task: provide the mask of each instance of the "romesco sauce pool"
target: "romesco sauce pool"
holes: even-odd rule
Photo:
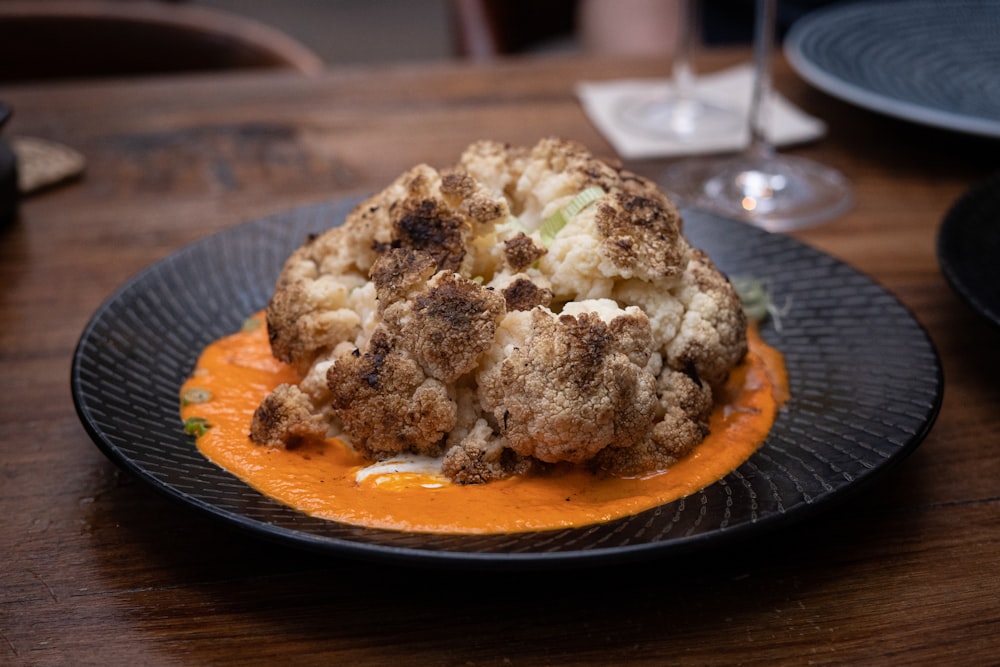
[[[202,455],[267,496],[309,515],[358,526],[416,532],[485,534],[557,529],[603,522],[640,512],[688,495],[716,481],[745,461],[764,441],[789,390],[782,354],[764,343],[753,325],[748,331],[749,353],[716,397],[708,435],[690,454],[663,472],[632,478],[600,477],[574,466],[559,467],[549,474],[514,477],[481,485],[458,485],[437,474],[372,465],[339,439],[306,442],[292,449],[255,445],[248,435],[253,412],[266,395],[281,383],[295,383],[301,379],[290,367],[272,357],[261,313],[239,332],[213,342],[202,352],[194,371],[181,390],[181,414]]]

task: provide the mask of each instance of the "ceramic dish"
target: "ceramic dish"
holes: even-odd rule
[[[357,201],[337,200],[236,226],[182,249],[133,278],[99,308],[81,336],[72,365],[72,392],[81,421],[103,453],[123,468],[174,499],[219,520],[262,537],[341,555],[435,564],[505,567],[599,562],[690,551],[799,521],[871,482],[914,449],[932,426],[941,400],[942,378],[938,356],[925,332],[897,300],[874,282],[837,260],[789,238],[705,214],[687,212],[686,233],[694,244],[708,251],[724,271],[734,276],[752,276],[768,281],[779,304],[790,304],[778,331],[772,321],[763,328],[764,337],[785,354],[793,395],[762,448],[733,473],[691,496],[627,518],[576,529],[496,535],[430,535],[361,528],[314,518],[273,502],[202,457],[191,437],[184,435],[178,412],[178,390],[206,343],[236,330],[247,316],[266,305],[283,259],[308,236],[340,222]]]
[[[783,48],[792,67],[808,82],[829,94],[874,111],[923,124],[979,135],[1000,137],[1000,4],[993,0],[923,0],[869,1],[841,4],[811,12],[791,26]]]
[[[1000,253],[1000,173],[974,187],[957,201],[950,209],[943,220],[938,232],[937,253],[942,272],[953,288],[979,313],[1000,328],[1000,264],[996,261]]]

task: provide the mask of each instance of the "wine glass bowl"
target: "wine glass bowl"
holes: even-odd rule
[[[662,175],[662,186],[680,203],[744,221],[774,232],[788,231],[818,224],[843,214],[854,204],[851,188],[846,178],[837,170],[804,158],[777,154],[765,131],[765,118],[771,85],[771,57],[774,46],[776,11],[775,0],[757,0],[756,28],[754,32],[754,85],[747,122],[750,138],[748,147],[738,156],[687,160],[673,165]]]

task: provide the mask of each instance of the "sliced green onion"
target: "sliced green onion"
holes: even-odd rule
[[[243,322],[241,328],[241,332],[250,332],[255,330],[259,328],[262,323],[260,319],[255,317],[250,317]]]
[[[544,220],[540,225],[539,230],[542,242],[547,247],[551,245],[557,235],[571,219],[606,194],[602,188],[594,186],[585,189],[574,196],[569,203]]]
[[[184,432],[189,435],[193,435],[196,437],[201,437],[212,427],[204,417],[189,417],[184,422]]]
[[[733,277],[731,281],[741,301],[743,310],[749,320],[759,322],[770,316],[776,330],[781,331],[781,317],[787,314],[791,306],[791,299],[786,299],[785,305],[780,308],[775,305],[769,287],[765,281],[749,277]]]
[[[771,300],[770,294],[762,281],[756,279],[743,277],[733,277],[731,281],[740,299],[745,315],[752,321],[762,321],[767,315]]]
[[[181,401],[183,406],[205,403],[212,398],[212,394],[206,389],[199,387],[190,387],[182,393]]]

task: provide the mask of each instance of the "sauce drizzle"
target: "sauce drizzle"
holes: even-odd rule
[[[291,450],[254,445],[247,436],[253,411],[276,385],[301,379],[290,367],[272,358],[262,314],[257,314],[242,331],[215,341],[204,350],[193,373],[181,388],[181,417],[188,422],[201,418],[209,425],[197,437],[197,447],[204,456],[269,497],[310,515],[353,525],[415,532],[481,534],[557,529],[592,524],[631,515],[683,497],[713,483],[745,461],[765,439],[789,391],[782,354],[764,343],[754,325],[748,330],[749,352],[745,361],[732,372],[710,418],[710,434],[693,452],[664,472],[637,478],[603,478],[569,465],[546,475],[517,477],[479,485],[457,485],[444,478],[402,465],[398,473],[385,464],[358,474],[370,464],[338,438],[305,443]]]

